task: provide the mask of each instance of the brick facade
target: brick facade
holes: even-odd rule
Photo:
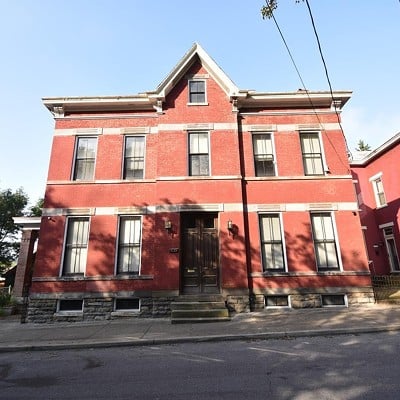
[[[135,316],[167,316],[170,312],[170,302],[187,292],[222,294],[229,310],[239,312],[264,308],[265,296],[287,296],[294,307],[321,306],[321,298],[327,294],[342,296],[349,304],[371,301],[371,283],[344,140],[329,92],[260,93],[239,90],[199,45],[195,44],[155,91],[128,97],[43,99],[45,104],[55,117],[55,127],[38,251],[32,285],[28,320],[33,321],[77,320]],[[121,224],[128,218],[140,222],[140,240],[129,251],[141,258],[136,273],[121,273],[119,267],[123,250]],[[65,273],[66,263],[79,262],[68,230],[75,218],[89,226],[88,239],[84,244],[86,258],[83,272],[77,274]],[[128,151],[124,146],[127,137],[144,137],[144,162],[138,179],[124,179],[124,160]],[[88,179],[74,179],[79,161],[76,148],[79,138],[94,138],[96,143],[94,174]],[[272,142],[273,153],[261,156],[261,164],[270,168],[273,162],[274,174],[256,177],[254,140],[268,147]],[[192,79],[204,83],[203,102],[189,102],[189,86]],[[310,167],[317,160],[317,173],[305,173],[305,146],[311,154]],[[350,92],[334,92],[335,103],[343,106],[350,97]],[[83,302],[82,310],[67,310],[81,304],[62,302],[76,299]],[[136,298],[141,302],[138,310],[129,310]],[[275,224],[273,235],[267,228],[268,223]],[[316,258],[316,247],[320,253],[319,267]],[[190,168],[200,168],[200,173],[192,173]]]

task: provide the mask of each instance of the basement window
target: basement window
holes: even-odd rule
[[[347,302],[347,296],[342,294],[338,294],[340,295],[321,295],[321,302],[323,307],[347,307],[348,303]]]
[[[289,296],[285,295],[273,295],[271,296],[265,296],[265,307],[268,308],[286,308],[290,307],[290,305]]]
[[[117,298],[119,299],[115,299],[115,311],[140,311],[140,299],[138,298]]]
[[[58,311],[61,312],[82,312],[83,310],[83,300],[81,299],[65,299],[63,300],[59,300],[58,305]]]

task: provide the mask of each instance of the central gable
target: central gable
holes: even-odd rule
[[[219,85],[227,97],[236,96],[239,92],[239,90],[233,82],[222,70],[216,63],[204,50],[199,44],[195,43],[189,51],[184,56],[167,76],[159,85],[154,92],[147,92],[149,97],[153,97],[159,100],[165,100],[166,97],[173,89],[185,76],[198,73],[207,74]],[[200,72],[202,66],[203,72]]]

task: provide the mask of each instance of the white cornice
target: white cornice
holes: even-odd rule
[[[380,157],[383,154],[389,150],[396,145],[400,143],[400,132],[398,132],[398,133],[381,145],[381,146],[374,150],[368,153],[364,158],[356,160],[350,160],[350,166],[364,166],[368,164],[376,158]]]
[[[319,108],[328,109],[338,112],[350,98],[352,91],[336,91],[332,93],[328,91],[313,91],[299,90],[295,92],[279,92],[273,93],[239,89],[217,64],[199,44],[195,43],[154,91],[149,91],[133,95],[115,96],[54,97],[46,97],[42,99],[43,103],[56,118],[68,118],[69,114],[77,114],[76,118],[90,118],[102,113],[145,111],[153,111],[155,115],[163,114],[163,103],[168,94],[185,75],[196,60],[199,60],[206,71],[219,85],[227,96],[227,100],[232,102],[232,111],[236,112],[254,108],[281,108],[285,109],[298,107],[305,110]],[[111,118],[118,118],[118,114],[114,114]]]

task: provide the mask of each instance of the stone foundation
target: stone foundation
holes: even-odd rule
[[[114,303],[115,297],[89,297],[83,299],[83,311],[71,311],[57,312],[57,303],[59,299],[65,299],[64,297],[56,298],[44,298],[42,294],[40,298],[30,298],[27,309],[26,317],[24,322],[42,323],[65,322],[92,321],[96,321],[125,318],[149,318],[170,317],[171,313],[171,309],[170,305],[175,297],[139,297],[140,301],[140,311],[124,310],[114,310]],[[75,294],[72,299],[80,299],[80,296]]]
[[[117,294],[91,294],[73,293],[75,294],[62,295],[42,294],[29,299],[26,317],[26,322],[42,323],[65,322],[92,321],[126,318],[169,318],[171,314],[171,303],[179,297],[174,294],[164,296],[159,294],[153,295],[148,293],[141,296],[130,293],[123,293],[124,298],[128,297],[140,299],[140,310],[114,310],[114,304]],[[265,309],[265,296],[288,296],[288,306],[294,309],[307,308],[318,308],[323,307],[321,295],[345,295],[346,305],[351,306],[375,304],[374,292],[370,286],[365,288],[334,288],[310,289],[305,288],[294,290],[287,289],[267,290],[255,294],[250,297],[243,291],[235,293],[225,293],[221,296],[225,299],[225,303],[230,313],[246,313],[252,311],[261,311]],[[57,311],[58,300],[68,300],[66,299],[83,300],[83,311]]]

